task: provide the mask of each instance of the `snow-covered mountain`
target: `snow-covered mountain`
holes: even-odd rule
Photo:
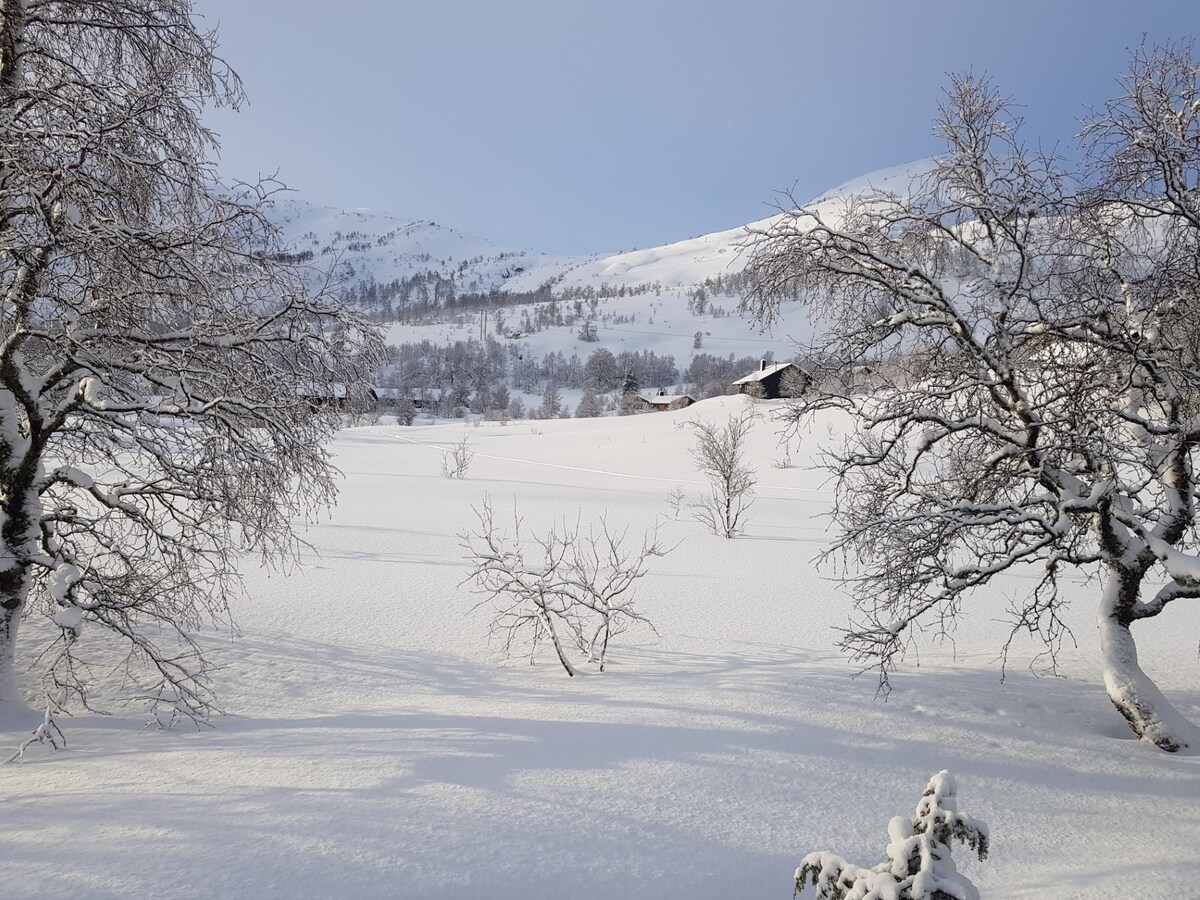
[[[357,294],[373,283],[380,286],[419,277],[433,282],[440,280],[454,284],[456,293],[483,293],[503,289],[510,277],[549,266],[548,279],[571,261],[520,250],[502,249],[487,239],[429,221],[405,219],[380,210],[365,208],[342,209],[317,206],[296,197],[274,201],[271,215],[295,255],[321,273],[332,271],[335,281],[352,294]]]
[[[276,203],[274,217],[289,244],[319,271],[333,269],[335,277],[352,296],[360,296],[373,283],[378,287],[417,278],[428,283],[429,292],[439,280],[445,293],[451,283],[455,295],[505,291],[515,294],[591,292],[604,296],[618,292],[689,291],[704,283],[741,272],[747,261],[742,251],[749,230],[767,227],[771,218],[653,248],[590,256],[551,256],[524,249],[504,248],[483,237],[427,221],[409,220],[375,209],[319,207],[291,197]],[[867,174],[824,193],[809,204],[828,216],[837,216],[847,196],[869,190],[904,192],[912,179],[928,170],[929,160],[921,160]]]
[[[608,255],[565,257],[504,248],[484,238],[431,222],[407,220],[378,210],[321,208],[293,198],[276,204],[275,218],[298,260],[311,264],[315,279],[330,271],[348,301],[387,326],[387,342],[396,347],[425,343],[443,348],[486,337],[501,341],[514,358],[527,363],[556,355],[569,364],[576,356],[581,364],[596,352],[651,354],[673,361],[679,375],[654,387],[695,388],[693,361],[705,367],[713,357],[733,361],[740,367],[764,358],[791,359],[815,329],[801,304],[784,305],[782,320],[768,333],[738,313],[744,285],[738,279],[750,256],[743,250],[752,231],[768,228],[772,218],[656,247]],[[845,210],[847,196],[869,192],[905,193],[913,180],[929,170],[930,161],[923,160],[863,175],[805,203],[833,221]],[[427,360],[418,375],[383,372],[380,377],[438,389],[449,376]],[[529,396],[539,392],[545,380],[530,377],[522,390]],[[579,388],[565,384],[567,403],[574,406]]]
[[[642,285],[659,285],[664,289],[693,288],[707,281],[736,274],[745,268],[747,257],[743,250],[750,232],[765,230],[778,218],[779,214],[750,223],[657,247],[575,261],[569,260],[556,264],[560,267],[552,282],[552,289],[598,287],[603,284],[630,288]],[[924,159],[872,172],[847,182],[822,194],[804,205],[820,212],[827,221],[835,221],[844,208],[848,197],[865,193],[907,193],[913,180],[929,172],[932,160]],[[532,290],[554,266],[545,265],[532,268],[507,282],[509,290]]]
[[[484,238],[431,222],[407,220],[377,210],[321,208],[293,198],[276,204],[275,218],[298,261],[310,264],[316,280],[331,270],[347,301],[387,326],[386,339],[406,362],[392,364],[379,374],[382,383],[441,391],[454,380],[436,351],[403,352],[405,347],[451,348],[475,340],[477,356],[486,340],[505,346],[505,371],[499,376],[532,403],[551,380],[562,388],[566,405],[574,409],[583,386],[577,369],[600,349],[629,361],[629,354],[663,362],[648,379],[646,387],[701,390],[743,374],[763,359],[791,360],[815,329],[802,304],[787,304],[774,330],[767,333],[738,312],[744,286],[738,277],[750,259],[744,248],[752,231],[768,228],[772,218],[652,248],[588,257],[561,257],[503,248]],[[844,211],[847,196],[872,191],[904,194],[913,180],[929,170],[928,159],[871,173],[827,192],[806,204],[833,221]],[[573,375],[557,372],[564,364]]]

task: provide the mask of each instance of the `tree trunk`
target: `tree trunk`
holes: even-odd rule
[[[554,648],[561,663],[569,676],[574,677],[576,673],[574,668],[567,657],[555,629],[551,618],[544,608],[539,611],[539,617],[547,634],[551,640]]]
[[[20,73],[20,55],[19,51],[25,20],[25,0],[0,0],[0,90],[11,90],[19,83]]]
[[[35,523],[40,520],[40,499],[25,479],[16,487],[10,480],[0,486],[0,493],[8,495],[0,510],[0,559],[5,561],[6,567],[0,570],[0,726],[11,724],[10,720],[28,711],[21,698],[21,686],[16,673],[16,656],[18,632],[30,591],[31,569],[27,555],[36,548]]]
[[[0,731],[11,730],[24,730],[30,726],[33,714],[22,698],[16,666],[17,633],[21,620],[28,588],[27,574],[19,565],[0,572]]]
[[[1132,576],[1113,572],[1106,583],[1098,619],[1103,663],[1103,675],[1109,698],[1139,738],[1152,743],[1164,750],[1174,752],[1191,744],[1200,746],[1200,732],[1174,708],[1139,665],[1137,651],[1127,614],[1131,605],[1130,592],[1135,601],[1138,587]]]

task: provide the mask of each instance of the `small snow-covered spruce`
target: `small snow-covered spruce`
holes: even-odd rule
[[[622,396],[636,395],[640,389],[639,381],[632,369],[627,369],[623,378],[621,392]]]
[[[800,895],[811,883],[819,900],[979,900],[979,892],[967,878],[958,872],[951,855],[951,841],[956,840],[968,846],[983,860],[988,856],[989,837],[986,823],[957,812],[955,779],[944,769],[930,780],[911,820],[896,816],[890,822],[886,861],[872,868],[858,867],[829,852],[817,852],[805,856],[795,874],[795,895]]]

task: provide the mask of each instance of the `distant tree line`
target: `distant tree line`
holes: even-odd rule
[[[462,283],[471,265],[483,262],[482,257],[462,261],[451,274],[430,270],[418,271],[409,276],[388,281],[377,281],[370,275],[342,291],[342,299],[366,317],[381,322],[428,322],[448,314],[547,304],[558,304],[549,314],[535,311],[523,312],[520,319],[530,318],[531,326],[523,329],[526,333],[553,325],[572,325],[575,320],[585,316],[585,304],[589,305],[592,319],[598,317],[597,304],[604,299],[662,293],[662,284],[615,285],[604,281],[600,285],[572,286],[558,289],[554,280],[531,290],[517,291],[494,288],[487,291],[479,291],[474,280],[463,291]],[[283,261],[303,263],[315,259],[314,250],[306,250],[279,255]],[[352,242],[345,249],[358,250],[370,249],[366,243]],[[505,271],[505,277],[521,273],[523,269],[516,267]],[[356,270],[347,264],[342,273],[352,278]],[[322,255],[333,248],[322,248]]]
[[[417,395],[438,398],[437,411],[443,415],[497,412],[511,407],[511,392],[544,396],[540,410],[556,416],[562,412],[560,390],[582,391],[590,395],[585,414],[599,414],[593,410],[598,395],[638,393],[639,387],[648,390],[689,388],[698,399],[728,393],[733,381],[760,367],[760,357],[717,356],[709,353],[696,353],[686,369],[681,370],[672,354],[660,355],[651,350],[614,352],[600,347],[584,357],[555,350],[538,358],[528,353],[526,345],[500,341],[488,333],[482,342],[474,338],[439,346],[427,340],[388,347],[378,385]],[[512,417],[521,417],[526,411],[512,411]]]

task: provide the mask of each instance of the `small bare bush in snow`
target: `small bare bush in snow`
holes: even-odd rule
[[[577,674],[568,652],[573,648],[603,671],[610,639],[635,624],[652,625],[635,607],[635,585],[645,574],[648,559],[667,554],[656,529],[644,535],[639,546],[628,543],[628,528],[615,529],[603,518],[586,532],[563,519],[542,535],[527,536],[515,505],[510,528],[499,524],[487,497],[476,511],[478,528],[460,536],[471,570],[467,578],[493,604],[492,634],[501,636],[505,653],[511,656],[516,645],[528,644],[531,661],[540,643],[548,640],[569,676]]]
[[[730,415],[724,426],[701,420],[691,423],[697,437],[691,454],[697,468],[708,480],[710,487],[709,495],[693,505],[693,516],[707,527],[712,534],[732,538],[743,531],[745,515],[753,500],[757,472],[747,461],[747,440],[755,418],[754,410],[746,408],[741,413]]]
[[[681,486],[676,485],[667,495],[667,504],[671,511],[673,520],[678,520],[680,514],[686,497],[686,493]]]
[[[985,823],[957,812],[955,779],[944,769],[932,778],[919,801],[913,818],[894,817],[889,824],[889,843],[886,850],[887,860],[870,869],[856,866],[830,852],[816,852],[805,857],[795,875],[795,894],[799,895],[811,883],[819,900],[866,900],[870,898],[894,898],[898,900],[979,900],[979,892],[967,878],[958,872],[951,856],[951,840],[967,844],[983,861],[988,855],[989,833]]]
[[[444,477],[454,479],[460,479],[464,478],[475,455],[474,451],[470,449],[467,436],[464,435],[462,439],[448,450],[442,452],[441,472]]]

